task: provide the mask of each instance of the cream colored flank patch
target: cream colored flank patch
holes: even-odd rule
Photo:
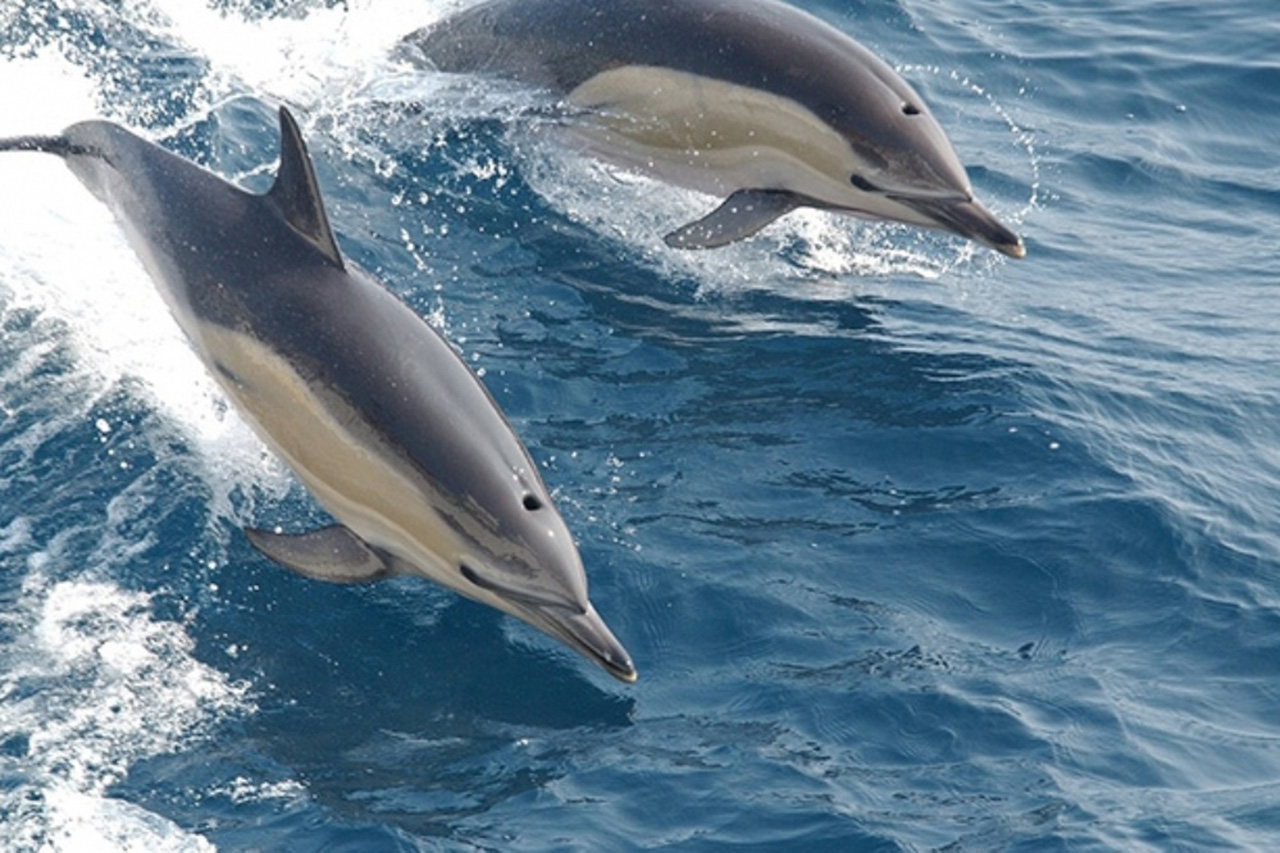
[[[236,378],[217,373],[218,380],[267,445],[287,463],[322,506],[361,538],[406,560],[440,583],[456,587],[456,567],[464,546],[431,506],[423,487],[389,451],[382,440],[343,399],[319,392],[298,375],[287,361],[252,337],[213,324],[201,323],[198,335],[213,360]]]
[[[644,66],[626,66],[597,74],[574,90],[568,99],[574,104],[597,114],[589,134],[644,166],[660,170],[665,162],[677,169],[712,172],[712,181],[727,184],[714,188],[720,193],[743,187],[780,187],[824,199],[845,194],[848,178],[860,166],[847,142],[814,113],[796,101],[764,91],[670,69]]]

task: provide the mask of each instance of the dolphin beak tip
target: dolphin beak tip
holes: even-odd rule
[[[638,679],[638,672],[629,656],[620,645],[608,655],[597,653],[592,659],[604,670],[622,682],[633,685]]]
[[[629,684],[637,682],[638,674],[630,656],[592,607],[588,603],[582,613],[569,613],[556,608],[526,607],[524,620],[580,653],[587,659],[619,680]]]
[[[1026,254],[1025,244],[1021,237],[999,221],[993,214],[972,197],[956,200],[924,197],[916,198],[903,196],[898,199],[933,220],[931,225],[985,245],[1013,259],[1023,259]]]
[[[996,247],[998,251],[1014,259],[1023,259],[1026,255],[1026,246],[1020,238],[1017,242]]]

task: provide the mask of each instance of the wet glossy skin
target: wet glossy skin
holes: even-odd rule
[[[275,188],[261,197],[244,191],[111,123],[86,121],[41,146],[9,145],[58,152],[87,187],[111,208],[197,352],[247,420],[337,520],[358,558],[319,569],[289,559],[307,551],[286,538],[250,534],[253,543],[290,568],[327,580],[364,581],[396,574],[418,574],[516,616],[559,639],[624,681],[636,678],[630,659],[591,606],[579,553],[531,459],[486,390],[444,339],[388,290],[342,260],[328,227],[307,155],[291,118],[282,112],[282,166]]]
[[[1021,240],[975,201],[966,173],[945,135],[922,100],[892,68],[848,36],[805,12],[773,0],[490,0],[404,38],[402,55],[442,71],[501,76],[550,90],[589,115],[574,126],[590,153],[681,186],[725,196],[740,190],[786,191],[795,195],[796,203],[953,231],[1019,258],[1024,252]]]

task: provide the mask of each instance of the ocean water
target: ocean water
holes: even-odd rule
[[[1161,0],[801,0],[889,60],[922,93],[954,142],[982,198],[1025,236],[1029,257],[1017,263],[950,237],[808,212],[792,215],[757,238],[710,254],[668,251],[658,235],[706,210],[710,200],[601,167],[543,143],[525,93],[406,69],[385,58],[396,38],[460,5],[443,1],[0,0],[0,135],[49,132],[92,115],[118,120],[249,188],[266,187],[276,160],[275,104],[288,103],[302,119],[342,248],[441,328],[481,374],[540,464],[582,549],[596,605],[636,659],[641,681],[623,686],[526,627],[422,582],[335,588],[284,573],[250,550],[240,526],[319,523],[323,515],[224,402],[182,339],[111,218],[53,157],[5,154],[0,168],[0,848],[17,851],[402,850],[1271,850],[1280,834],[1280,28],[1271,0],[1177,3]]]

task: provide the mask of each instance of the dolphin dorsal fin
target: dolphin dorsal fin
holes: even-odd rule
[[[309,241],[336,266],[344,269],[344,264],[327,219],[313,167],[296,121],[288,110],[282,106],[279,111],[281,130],[281,144],[280,163],[276,179],[266,197],[277,209],[288,225]]]

